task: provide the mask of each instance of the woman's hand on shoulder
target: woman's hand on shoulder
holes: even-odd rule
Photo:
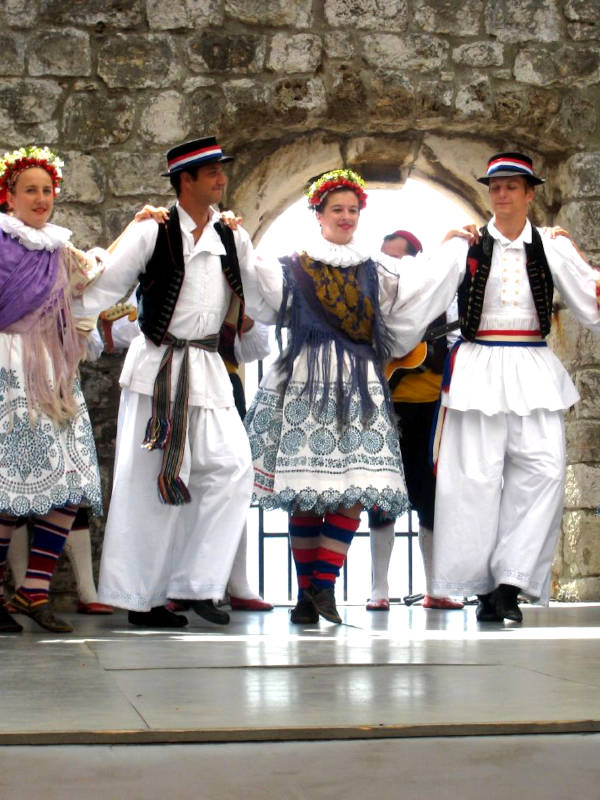
[[[480,235],[478,227],[473,223],[465,225],[460,229],[452,229],[446,233],[442,241],[442,244],[448,241],[449,239],[457,237],[467,239],[469,246],[478,243],[480,239]]]
[[[169,217],[169,210],[164,207],[156,207],[147,203],[142,209],[135,214],[134,219],[137,222],[150,218],[161,224],[166,223]]]
[[[547,226],[543,228],[543,232],[548,235],[552,240],[559,236],[564,236],[570,240],[574,243],[572,238],[570,234],[565,229],[560,226]]]
[[[566,237],[571,243],[580,257],[589,264],[586,258],[568,231],[560,226],[547,226],[542,229],[542,232],[547,235],[552,239],[555,239],[559,237]]]
[[[236,231],[243,221],[243,217],[237,216],[234,211],[228,210],[222,210],[220,216],[220,218],[223,223],[229,227],[232,231]]]

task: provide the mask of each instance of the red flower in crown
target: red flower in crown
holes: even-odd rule
[[[62,180],[62,173],[63,161],[47,147],[38,147],[34,145],[29,145],[7,153],[0,159],[0,203],[5,203],[7,199],[7,192],[13,188],[19,174],[30,167],[39,167],[45,170],[50,176],[55,197],[59,192],[59,185]]]
[[[362,211],[366,206],[367,193],[364,190],[365,182],[357,173],[349,169],[337,169],[324,174],[315,181],[311,183],[307,191],[309,207],[314,209],[320,205],[327,193],[335,189],[347,188],[355,193],[359,200],[359,206]]]

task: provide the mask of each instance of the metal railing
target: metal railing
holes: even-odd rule
[[[293,583],[294,571],[293,560],[289,543],[288,531],[265,531],[264,518],[265,513],[261,507],[253,506],[258,515],[258,571],[259,593],[265,597],[265,548],[270,540],[279,540],[284,539],[288,540],[287,547],[287,587],[288,601],[293,601]],[[413,511],[405,515],[407,522],[406,529],[395,531],[395,538],[405,540],[407,549],[407,571],[405,584],[408,588],[407,595],[413,595],[413,576],[414,558],[413,551],[414,541],[419,534],[413,527]],[[346,561],[342,570],[343,602],[347,602],[349,585],[348,565]],[[359,531],[355,534],[355,538],[365,538],[370,535],[368,531]],[[400,601],[400,597],[390,597],[391,601]]]

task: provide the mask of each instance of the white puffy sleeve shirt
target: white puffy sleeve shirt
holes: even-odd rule
[[[567,409],[580,398],[565,368],[549,347],[496,347],[463,342],[458,350],[449,391],[441,400],[448,407],[460,411],[477,410],[487,415],[511,412],[524,416],[539,408],[554,411]],[[499,232],[492,221],[487,225],[494,242],[491,270],[487,284],[480,325],[480,330],[539,330],[539,323],[528,281],[524,243],[532,241],[531,225],[528,220],[519,238],[510,241]],[[563,236],[552,239],[541,231],[545,253],[556,286],[570,310],[583,325],[600,333],[600,317],[596,295],[597,280],[600,275],[580,257],[570,241]],[[456,251],[464,266],[468,246],[461,242]],[[447,263],[441,267],[451,269],[453,265]]]
[[[377,262],[379,285],[379,302],[382,315],[393,340],[393,355],[403,355],[412,349],[421,339],[427,325],[447,308],[456,292],[457,278],[452,272],[458,272],[459,259],[447,258],[448,265],[439,263],[435,258],[416,257],[399,260],[377,253],[372,259]],[[275,258],[255,257],[255,261],[242,269],[248,314],[266,324],[274,324],[282,301],[283,281],[282,264]],[[321,236],[317,236],[307,245],[306,252],[312,259],[343,269],[360,263],[372,256],[369,251],[353,240],[347,245],[337,245],[329,242]],[[454,252],[457,243],[453,240],[440,248]],[[414,265],[401,262],[418,261],[418,268]]]
[[[220,215],[211,208],[209,219],[198,240],[194,243],[193,231],[197,225],[178,203],[183,246],[185,274],[176,306],[168,330],[175,337],[188,340],[201,339],[218,333],[229,307],[231,291],[223,274],[220,256],[225,254],[225,249],[214,225]],[[158,224],[152,220],[145,220],[128,228],[111,256],[104,274],[83,298],[84,309],[96,313],[112,305],[123,296],[138,279],[152,255],[156,243]],[[220,354],[191,347],[189,351],[190,384],[189,405],[210,408],[221,408],[233,406],[231,383]],[[120,385],[138,393],[152,395],[156,376],[166,346],[156,346],[141,333],[131,342],[120,378]],[[252,246],[247,232],[240,227],[233,233],[241,267],[252,260]],[[179,350],[174,350],[171,383],[173,400],[183,352]]]

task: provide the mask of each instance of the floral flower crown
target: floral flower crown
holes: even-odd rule
[[[53,152],[47,147],[38,147],[34,145],[28,145],[10,152],[6,152],[0,160],[0,203],[5,203],[7,199],[7,192],[13,189],[19,174],[30,167],[39,167],[45,170],[50,176],[55,197],[59,192],[59,184],[62,180],[62,169],[64,162]]]
[[[316,180],[311,183],[306,191],[309,207],[315,210],[322,203],[326,195],[333,190],[338,189],[347,189],[352,191],[358,196],[360,209],[364,209],[366,205],[367,194],[364,190],[365,182],[357,173],[349,169],[338,169],[323,174]]]

